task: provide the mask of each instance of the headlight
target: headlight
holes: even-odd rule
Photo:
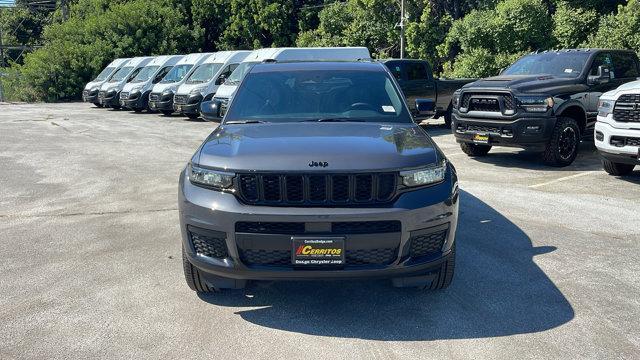
[[[446,170],[446,162],[443,162],[436,166],[420,169],[408,171],[403,171],[399,173],[402,178],[403,184],[408,187],[413,187],[427,185],[437,183],[443,181],[445,176]]]
[[[225,172],[202,168],[191,164],[188,167],[188,173],[189,179],[192,183],[197,184],[203,185],[209,187],[213,187],[219,189],[227,189],[231,187],[233,183],[233,179],[236,174]]]
[[[518,103],[525,111],[530,112],[545,112],[554,107],[554,101],[552,97],[517,97]]]
[[[456,109],[459,107],[460,96],[460,94],[459,92],[455,92],[453,95],[452,100],[452,106],[455,110]]]
[[[604,117],[605,117],[612,113],[613,108],[614,104],[614,101],[610,100],[600,99],[598,103],[598,115]]]

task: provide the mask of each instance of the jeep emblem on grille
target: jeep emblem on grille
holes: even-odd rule
[[[308,163],[309,167],[321,167],[325,168],[328,166],[328,162],[324,161],[312,161]]]

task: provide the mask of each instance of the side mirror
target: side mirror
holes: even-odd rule
[[[216,85],[220,85],[224,83],[226,79],[227,76],[224,74],[222,74],[216,79],[215,84]]]
[[[218,100],[210,100],[208,101],[202,101],[200,107],[200,113],[202,117],[206,120],[220,120],[220,114],[221,102]]]
[[[435,114],[436,104],[434,100],[432,99],[416,99],[415,102],[415,106],[417,114],[421,117],[433,116]]]
[[[588,84],[591,85],[607,83],[610,81],[611,77],[610,71],[609,67],[603,65],[599,65],[598,68],[597,75],[589,75],[587,81],[588,79]]]

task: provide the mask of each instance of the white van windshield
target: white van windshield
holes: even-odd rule
[[[186,83],[189,84],[205,83],[211,80],[223,65],[219,63],[207,63],[209,64],[204,64],[195,69],[191,76],[187,79]]]
[[[114,71],[115,67],[107,67],[96,77],[94,81],[103,81]]]
[[[164,77],[160,83],[172,83],[181,81],[187,74],[193,66],[192,64],[183,64],[174,66],[170,72]]]
[[[225,82],[225,84],[230,85],[237,85],[241,82],[248,72],[252,69],[254,65],[258,64],[260,62],[243,62],[236,68]]]
[[[121,68],[113,74],[109,81],[110,82],[116,82],[121,81],[133,70],[133,66],[126,66],[128,67],[123,67]]]
[[[147,66],[143,68],[131,82],[135,83],[140,82],[144,82],[150,79],[155,73],[159,67],[160,66]]]

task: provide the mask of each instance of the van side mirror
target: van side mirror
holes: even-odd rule
[[[433,116],[435,113],[436,104],[434,100],[432,99],[416,99],[415,102],[415,106],[417,114],[418,115],[422,117],[427,116]]]
[[[224,83],[227,77],[226,74],[222,74],[216,79],[215,84],[216,85],[220,85]]]
[[[604,65],[599,65],[598,68],[597,75],[589,75],[587,79],[587,84],[592,85],[607,83],[611,80],[611,75],[609,67]]]

